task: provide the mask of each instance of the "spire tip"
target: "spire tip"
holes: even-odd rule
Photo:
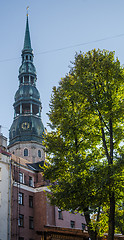
[[[29,7],[28,5],[26,9],[27,11],[27,17],[29,15],[28,12]]]

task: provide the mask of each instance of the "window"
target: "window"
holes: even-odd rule
[[[26,147],[24,150],[24,156],[28,156],[28,149]]]
[[[71,228],[75,228],[75,221],[72,221],[71,219],[70,224]]]
[[[38,157],[42,158],[41,157],[41,150],[38,150]]]
[[[61,220],[63,219],[62,210],[60,209],[58,209],[58,219],[62,219]]]
[[[0,182],[2,179],[2,171],[0,167]]]
[[[30,217],[29,215],[29,229],[33,229],[34,227],[34,222],[33,217]]]
[[[30,175],[29,178],[29,186],[33,187],[33,179]]]
[[[19,175],[19,182],[22,183],[24,182],[24,177],[23,173],[20,172]]]
[[[29,196],[29,207],[32,208],[33,208],[33,196]]]
[[[20,205],[23,205],[24,201],[24,194],[20,192],[19,191],[18,202]]]
[[[26,55],[26,60],[28,60],[28,55]]]
[[[24,215],[20,214],[19,213],[18,226],[23,227],[24,227]]]
[[[29,83],[29,76],[25,76],[24,78],[24,82],[25,84]]]
[[[86,224],[82,223],[82,228],[83,232],[85,229],[85,225]]]

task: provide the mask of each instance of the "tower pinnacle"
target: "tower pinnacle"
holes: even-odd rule
[[[25,33],[24,44],[23,51],[26,50],[31,50],[32,52],[31,43],[30,36],[29,27],[28,18],[28,14],[27,12],[27,16],[26,27]]]

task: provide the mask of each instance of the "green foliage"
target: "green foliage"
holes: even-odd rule
[[[93,215],[91,217],[91,223],[92,227],[94,230],[97,229],[98,235],[98,236],[103,237],[104,235],[104,233],[108,233],[108,222],[109,218],[108,213],[108,208],[104,206],[101,210],[100,213],[99,220],[97,220],[97,214],[99,213],[95,212],[97,213],[93,213]]]
[[[108,233],[108,229],[109,213],[108,215],[109,211],[109,208],[105,206],[100,210],[100,214],[99,221],[97,221],[97,217],[98,213],[97,211],[92,214],[91,219],[91,223],[92,227],[94,230],[97,229],[98,235],[101,237],[105,236],[104,235],[104,233]],[[115,217],[115,232],[121,234],[123,234],[124,236],[124,205],[122,201],[121,201],[116,204]]]
[[[46,178],[50,179],[51,183],[50,189],[53,195],[49,195],[52,203],[60,207],[67,210],[71,209],[79,211],[84,211],[88,208],[92,209],[106,205],[111,205],[111,201],[116,201],[122,197],[124,179],[123,172],[124,166],[122,142],[124,138],[123,124],[124,104],[123,100],[124,92],[124,70],[121,68],[119,60],[115,58],[113,52],[93,50],[85,54],[76,54],[74,63],[68,75],[60,81],[58,89],[54,86],[50,104],[49,118],[52,131],[45,136],[45,144],[47,155],[47,160],[49,163],[44,173]]]
[[[115,220],[116,232],[118,233],[122,233],[124,236],[124,202],[121,201],[117,204],[116,209]],[[124,197],[123,195],[123,199],[124,201]]]

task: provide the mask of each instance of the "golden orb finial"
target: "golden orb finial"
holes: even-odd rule
[[[28,17],[28,12],[29,6],[27,6],[26,10],[27,8],[27,15]]]

